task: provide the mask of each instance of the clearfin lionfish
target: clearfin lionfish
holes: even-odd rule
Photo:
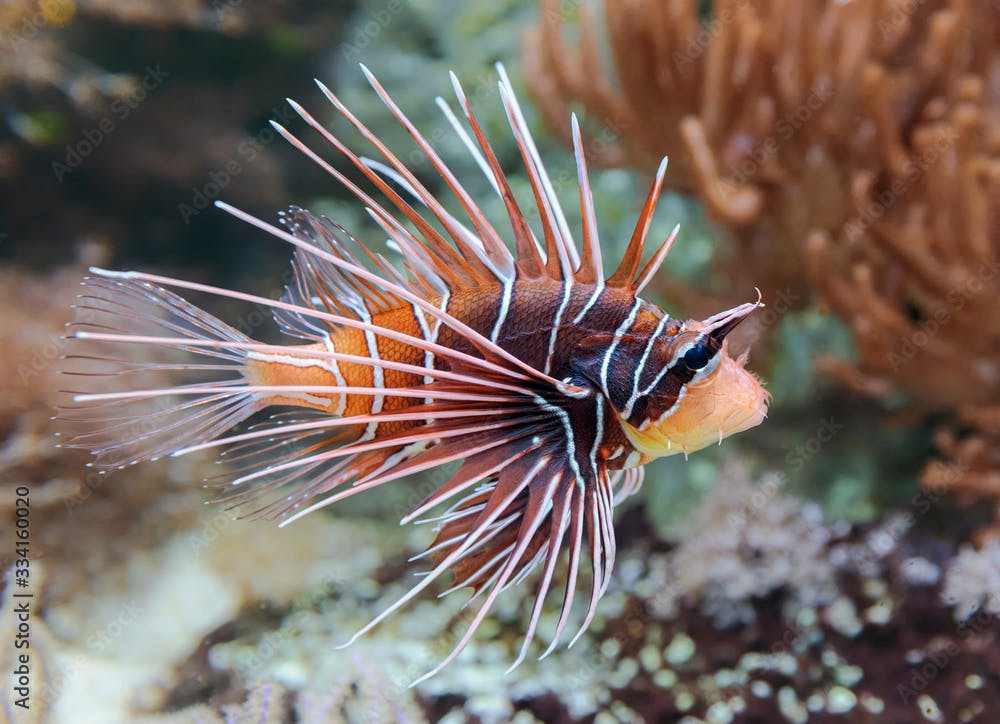
[[[500,96],[531,186],[538,229],[531,227],[455,76],[452,80],[462,118],[439,98],[443,114],[505,205],[510,228],[496,229],[425,137],[365,68],[370,85],[427,158],[461,208],[460,219],[322,83],[325,97],[384,159],[362,157],[294,101],[288,101],[309,127],[352,165],[374,190],[360,186],[278,123],[275,130],[356,196],[387,237],[398,260],[367,250],[332,220],[293,206],[276,227],[220,202],[218,207],[294,246],[293,276],[281,300],[146,273],[93,270],[77,302],[66,371],[75,377],[73,402],[62,416],[73,429],[67,444],[92,450],[98,467],[116,468],[159,457],[224,446],[229,473],[221,499],[286,524],[312,511],[409,475],[460,460],[457,471],[408,514],[403,523],[432,514],[438,535],[425,554],[434,564],[428,575],[354,637],[359,637],[451,570],[454,590],[469,587],[483,602],[456,647],[429,676],[457,657],[501,592],[539,567],[536,594],[517,664],[524,659],[561,560],[566,581],[560,613],[546,654],[555,648],[571,615],[584,548],[589,555],[592,580],[582,634],[610,580],[616,550],[611,510],[641,485],[644,464],[655,457],[693,451],[762,422],[769,399],[758,380],[727,352],[726,336],[759,306],[759,299],[699,321],[677,319],[638,297],[666,257],[678,228],[642,263],[647,235],[667,164],[661,163],[619,267],[606,274],[579,128],[572,119],[581,213],[578,248],[503,67],[498,65]],[[261,344],[166,289],[190,290],[268,306],[282,332],[301,341],[291,345]],[[282,409],[251,427],[231,429],[267,407]]]

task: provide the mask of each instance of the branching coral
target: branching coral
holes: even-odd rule
[[[958,97],[936,109],[940,115],[922,120],[912,133],[903,163],[898,169],[886,168],[880,175],[858,174],[853,185],[854,212],[835,241],[817,231],[807,243],[809,277],[837,312],[851,323],[859,349],[861,377],[835,367],[846,381],[869,392],[883,393],[893,387],[907,389],[929,405],[946,406],[996,400],[1000,385],[1000,318],[995,314],[1000,285],[1000,106],[1000,97],[993,99],[993,109],[986,105],[984,78],[968,78],[957,87]],[[1000,57],[997,53],[996,82],[1000,80]]]
[[[581,8],[579,50],[571,51],[562,36],[564,16],[557,0],[542,0],[542,26],[525,38],[526,75],[547,122],[568,140],[567,106],[578,101],[605,129],[591,140],[589,154],[606,164],[652,168],[665,153],[671,155],[670,185],[699,194],[713,215],[729,228],[736,244],[728,276],[745,285],[751,278],[768,293],[781,289],[805,292],[800,247],[807,233],[814,229],[839,231],[855,212],[851,189],[860,179],[888,168],[898,173],[907,165],[910,126],[926,106],[946,96],[958,77],[982,66],[994,50],[993,28],[975,20],[990,14],[992,0],[943,0],[928,3],[818,0],[718,0],[710,24],[700,24],[695,2],[644,0],[605,3],[605,17],[618,81],[610,80],[601,65],[592,7]]]
[[[608,164],[649,167],[669,152],[675,188],[696,193],[731,234],[735,248],[724,270],[737,294],[754,282],[772,299],[777,291],[801,305],[816,292],[853,330],[859,357],[857,364],[825,359],[824,367],[852,387],[879,396],[901,391],[916,402],[916,411],[946,410],[952,418],[936,439],[947,460],[927,467],[922,480],[930,487],[963,490],[977,496],[1000,497],[1000,317],[996,313],[1000,284],[1000,5],[994,0],[888,1],[717,0],[710,24],[700,25],[695,2],[605,2],[608,36],[621,91],[604,75],[591,7],[581,10],[579,51],[571,51],[564,40],[559,4],[544,0],[542,27],[527,36],[525,53],[534,92],[550,124],[565,136],[566,106],[577,101],[615,137],[592,140],[593,155]]]
[[[851,324],[860,358],[856,365],[826,359],[823,366],[852,387],[879,396],[903,390],[922,409],[943,409],[953,412],[947,426],[937,433],[936,442],[948,461],[929,465],[923,474],[923,484],[934,489],[952,489],[979,497],[1000,498],[1000,318],[996,311],[1000,293],[1000,55],[998,49],[985,77],[969,75],[954,82],[947,97],[928,105],[909,136],[902,164],[875,174],[858,175],[853,185],[854,213],[838,236],[817,232],[809,238],[806,250],[810,278],[834,310]]]
[[[961,499],[996,499],[993,525],[979,532],[980,540],[1000,539],[1000,405],[994,403],[990,405],[966,405],[958,408],[955,421],[939,430],[934,439],[944,459],[931,461],[924,469],[921,480],[925,487],[932,490],[949,490],[957,492]]]

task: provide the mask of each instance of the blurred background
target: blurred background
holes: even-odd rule
[[[284,1],[0,0],[0,505],[1,568],[12,567],[19,486],[30,488],[33,706],[17,708],[5,682],[4,713],[15,721],[712,721],[997,721],[1000,698],[1000,19],[998,0],[726,0]],[[415,689],[407,686],[448,652],[467,617],[458,598],[423,598],[345,651],[334,649],[410,586],[423,564],[406,562],[434,537],[428,527],[400,528],[396,521],[441,478],[407,481],[279,530],[272,524],[233,520],[199,485],[215,461],[183,457],[98,476],[81,453],[56,449],[51,418],[58,398],[61,333],[87,265],[143,269],[277,298],[287,280],[290,250],[213,208],[220,198],[269,220],[291,203],[329,214],[375,249],[384,239],[345,192],[274,133],[271,118],[307,136],[284,99],[291,96],[360,147],[312,82],[321,79],[434,189],[441,184],[364,80],[357,63],[366,63],[496,219],[504,212],[435,105],[456,71],[518,194],[529,190],[496,90],[495,61],[506,63],[571,223],[579,207],[569,136],[570,112],[582,119],[605,255],[620,256],[658,160],[671,157],[653,237],[681,223],[680,240],[647,295],[676,316],[702,317],[762,294],[767,305],[735,340],[774,397],[768,421],[714,449],[650,464],[644,489],[617,510],[617,573],[591,630],[573,648],[502,674],[516,655],[527,614],[521,587],[510,592],[458,662]],[[196,298],[256,339],[281,339],[267,312]],[[0,628],[14,637],[13,573],[5,584]],[[13,672],[15,649],[4,640],[0,660]]]

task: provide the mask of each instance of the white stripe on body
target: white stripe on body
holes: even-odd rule
[[[259,361],[293,366],[301,368],[317,367],[335,375],[333,368],[324,360],[309,358],[297,357],[293,355],[272,354],[254,351],[249,351],[246,357]],[[301,390],[279,393],[283,396],[295,399],[300,399],[312,405],[327,407],[332,406],[332,401],[328,398],[317,396]]]

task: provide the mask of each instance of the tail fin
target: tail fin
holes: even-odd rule
[[[173,293],[147,281],[131,278],[129,274],[92,269],[94,276],[84,278],[75,306],[75,319],[69,326],[62,372],[66,377],[65,394],[73,396],[59,411],[64,446],[91,450],[98,468],[117,468],[167,455],[177,450],[213,438],[253,414],[261,406],[242,375],[248,337]]]

